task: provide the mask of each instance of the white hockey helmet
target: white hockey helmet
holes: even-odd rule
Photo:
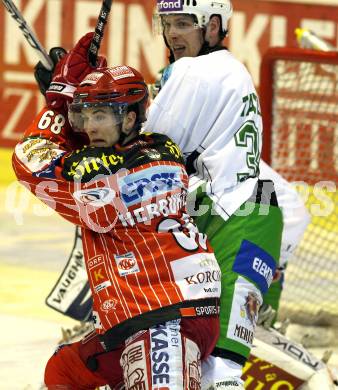
[[[204,27],[209,22],[211,15],[220,15],[222,22],[222,29],[225,33],[228,27],[228,21],[232,15],[233,11],[231,0],[219,0],[215,1],[211,0],[157,0],[157,11],[154,18],[164,15],[171,14],[191,14],[196,16],[199,27]]]

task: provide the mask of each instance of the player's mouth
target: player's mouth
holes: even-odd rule
[[[175,58],[180,57],[182,57],[184,55],[186,48],[185,46],[173,46],[172,49],[173,55],[174,53]]]
[[[102,147],[106,146],[106,141],[102,139],[93,139],[92,141],[91,139],[90,146],[100,147]]]

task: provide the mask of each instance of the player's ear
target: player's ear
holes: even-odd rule
[[[219,38],[221,27],[221,22],[219,17],[215,15],[211,17],[207,26],[206,33],[206,39],[211,47],[214,46],[219,43]]]
[[[123,122],[123,132],[127,135],[131,134],[130,133],[133,129],[135,124],[136,118],[136,113],[133,111],[129,111],[125,116]]]

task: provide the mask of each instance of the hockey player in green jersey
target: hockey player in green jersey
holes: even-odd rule
[[[222,271],[221,322],[221,335],[213,354],[214,358],[209,359],[202,376],[205,389],[244,389],[241,378],[242,368],[249,355],[255,331],[259,309],[272,281],[278,266],[283,222],[272,182],[259,180],[259,166],[262,141],[262,121],[258,98],[251,78],[245,67],[232,56],[221,43],[227,32],[227,24],[233,10],[229,0],[214,2],[207,0],[186,1],[180,0],[175,2],[158,1],[154,20],[162,30],[165,42],[170,51],[171,66],[164,71],[162,88],[149,109],[145,131],[157,131],[171,136],[184,152],[190,178],[191,202],[195,212],[195,220],[199,228],[208,235]]]

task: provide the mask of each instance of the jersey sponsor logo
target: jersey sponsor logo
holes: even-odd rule
[[[238,276],[235,284],[235,288],[231,305],[231,310],[229,318],[229,323],[226,336],[230,339],[234,340],[247,347],[251,348],[251,342],[250,331],[253,335],[255,331],[255,326],[248,316],[255,317],[256,309],[262,302],[260,290],[250,281],[242,276]],[[250,297],[257,297],[259,303],[257,303]]]
[[[204,291],[207,293],[214,293],[218,292],[218,289],[216,288],[204,288]]]
[[[214,256],[204,256],[206,257],[202,257],[199,263],[201,268],[208,267],[214,267],[216,261]],[[205,247],[204,249],[206,249]]]
[[[165,327],[161,329],[162,325],[160,325],[155,329],[151,329],[151,350],[152,372],[152,381],[154,385],[165,384],[169,385],[169,376],[170,368],[168,363],[169,359],[169,351],[168,346],[169,346],[167,334]]]
[[[185,277],[186,282],[190,285],[193,284],[204,284],[218,282],[221,280],[221,274],[220,270],[212,270],[214,271],[210,271],[200,272],[194,275],[191,275],[187,277]]]
[[[65,173],[66,176],[75,180],[81,180],[87,177],[91,177],[95,174],[103,173],[107,174],[110,173],[114,173],[109,171],[110,168],[113,168],[124,163],[124,157],[114,154],[108,154],[102,153],[100,157],[89,157],[83,156],[80,160],[75,160],[73,155],[65,160],[65,165],[70,167]]]
[[[92,258],[87,261],[87,265],[89,274],[89,277],[91,280],[94,291],[96,293],[111,286],[111,282],[109,279],[108,274],[104,260],[104,258],[101,254]]]
[[[144,341],[137,342],[132,342],[123,352],[121,356],[120,362],[123,370],[123,375],[126,389],[131,390],[144,390],[148,389],[148,385],[147,364],[146,366],[147,357],[145,352],[145,348]]]
[[[29,152],[27,156],[27,161],[30,162],[35,157],[37,158],[39,162],[48,161],[50,161],[58,155],[58,153],[54,150],[52,150],[47,146],[48,147],[36,149]]]
[[[103,263],[104,261],[104,259],[102,255],[99,255],[92,258],[87,261],[88,270],[90,270],[94,267],[98,265]]]
[[[38,161],[39,163],[44,162],[49,162],[51,161],[60,154],[56,151],[47,146],[48,147],[35,149],[31,151],[27,154],[27,161],[30,162],[34,159]]]
[[[118,302],[116,299],[111,299],[104,301],[101,305],[101,310],[107,312],[109,312],[116,309],[116,306]]]
[[[114,80],[118,80],[124,78],[130,77],[134,77],[135,75],[131,68],[127,66],[123,65],[125,66],[117,66],[113,68],[108,70],[109,74],[110,73]]]
[[[185,299],[197,299],[209,297],[220,298],[221,284],[221,272],[216,259],[212,253],[198,253],[173,261],[170,263],[175,279],[176,284],[178,285],[182,294]],[[210,261],[205,261],[207,257]]]
[[[116,193],[113,189],[109,188],[95,188],[97,189],[82,190],[74,192],[73,195],[74,199],[86,206],[90,204],[91,206],[100,207],[110,203],[116,197]]]
[[[269,267],[269,265],[261,259],[257,257],[255,257],[253,263],[253,269],[258,273],[264,277],[268,285],[270,285],[273,279],[273,272],[271,267]]]
[[[82,82],[81,81],[80,86],[84,84],[93,84],[93,85],[97,83],[97,81],[105,74],[97,72],[93,72],[86,76]]]
[[[260,299],[256,293],[252,291],[250,291],[246,297],[245,299],[245,303],[240,307],[240,314],[242,318],[247,318],[250,322],[253,327],[254,327],[257,321],[259,308],[260,306]]]
[[[50,176],[53,177],[54,170],[54,166],[57,160],[61,158],[65,153],[65,152],[59,149],[57,145],[50,141],[41,138],[24,141],[23,143],[16,145],[15,152],[20,161],[36,176],[40,173],[43,177],[43,172],[48,171],[50,168],[52,171]]]
[[[119,179],[119,184],[121,196],[122,199],[127,206],[130,206],[149,199],[155,196],[158,196],[167,192],[183,187],[182,178],[183,173],[180,167],[159,166],[155,167],[152,167],[139,172],[134,173]]]
[[[120,275],[120,276],[124,276],[140,272],[139,266],[138,265],[137,260],[133,252],[128,252],[128,253],[121,255],[114,255],[118,271]]]
[[[266,293],[272,281],[276,268],[276,264],[274,258],[261,248],[255,244],[247,240],[243,240],[242,244],[234,262],[233,271],[247,278],[251,281],[255,283],[262,293]]]
[[[54,83],[51,83],[48,89],[50,90],[48,91],[62,92],[66,87],[66,85],[65,84],[53,82]]]
[[[156,203],[152,203],[123,214],[118,214],[119,219],[125,227],[134,226],[138,223],[145,223],[149,222],[153,219],[162,216],[166,217],[170,215],[177,215],[179,211],[183,208],[186,203],[186,193],[175,194],[164,199],[159,199]]]
[[[28,150],[32,148],[34,146],[42,142],[41,138],[36,138],[34,139],[25,141],[23,144],[22,151],[25,155],[26,154]],[[47,145],[47,143],[52,143],[49,141],[45,141]]]
[[[211,305],[207,306],[204,306],[196,307],[195,310],[197,316],[205,316],[218,315],[219,313],[220,307],[215,305]]]
[[[183,9],[183,0],[168,1],[164,0],[157,0],[158,11],[161,12],[169,12],[167,13],[174,11],[182,11]]]
[[[174,387],[181,388],[183,387],[177,386],[177,378],[171,373],[182,372],[182,346],[180,334],[180,319],[166,322],[165,324],[160,324],[150,328],[151,353],[152,383],[154,388],[170,388]]]
[[[234,336],[239,338],[240,339],[251,345],[252,345],[254,336],[254,332],[243,326],[238,324],[236,324],[234,332]]]
[[[94,286],[94,290],[96,294],[97,293],[104,289],[105,289],[111,286],[111,282],[108,280],[107,280],[103,282]]]
[[[238,381],[232,380],[228,380],[226,381],[215,382],[217,383],[213,386],[215,386],[215,390],[218,389],[223,389],[228,386],[232,386],[240,388],[242,388],[242,384]]]

